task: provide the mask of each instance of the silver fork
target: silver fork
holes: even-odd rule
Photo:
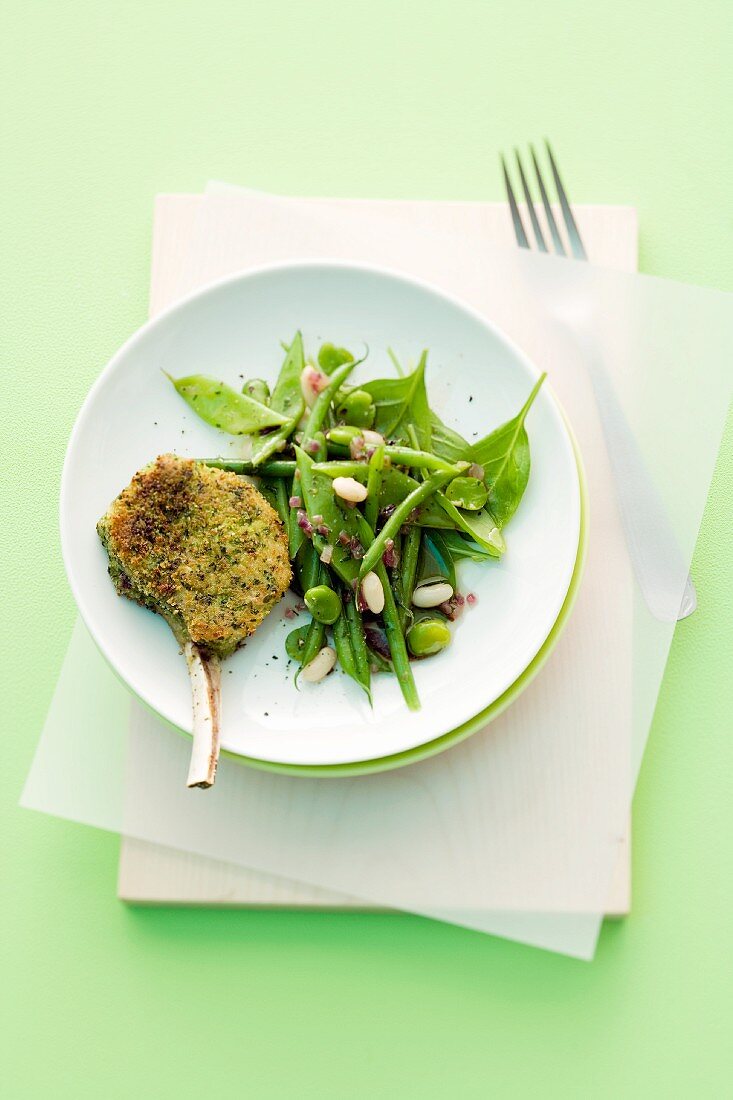
[[[628,548],[639,586],[652,613],[660,620],[683,619],[696,610],[697,600],[694,584],[688,574],[679,611],[674,614],[679,596],[680,577],[684,574],[680,551],[667,515],[605,369],[596,359],[592,343],[580,325],[574,327],[574,334],[586,354],[586,361],[596,397],[615,480]],[[556,190],[572,256],[586,262],[588,258],[549,142],[545,142],[553,181]],[[540,196],[555,253],[562,256],[568,255],[549,200],[548,192],[534,148],[530,144],[530,153]],[[528,214],[537,249],[545,253],[549,251],[533,200],[519,151],[515,150],[516,163]],[[532,247],[521,216],[505,159],[502,154],[501,161],[508,204],[518,245],[528,250]]]

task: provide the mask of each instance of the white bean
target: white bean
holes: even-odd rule
[[[333,482],[333,487],[335,494],[348,501],[356,503],[364,501],[367,496],[367,491],[366,487],[351,477],[336,477]]]
[[[451,585],[446,582],[419,585],[415,588],[413,594],[412,602],[414,606],[422,608],[429,608],[438,606],[450,599],[453,595],[453,589]]]
[[[361,594],[369,609],[373,613],[377,614],[381,613],[384,608],[385,602],[385,597],[382,584],[376,573],[372,572],[368,572],[364,578],[361,585]]]
[[[361,435],[365,443],[370,445],[377,446],[383,444],[385,441],[383,436],[379,432],[369,429],[362,429]]]
[[[329,646],[324,646],[307,665],[303,667],[301,674],[302,678],[309,682],[316,683],[324,679],[326,675],[331,672],[335,665],[337,657],[335,649]]]

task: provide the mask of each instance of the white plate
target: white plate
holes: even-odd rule
[[[95,523],[136,470],[168,450],[187,456],[236,455],[242,445],[194,418],[163,374],[209,373],[237,385],[241,377],[275,378],[283,356],[279,344],[300,327],[311,354],[324,339],[359,350],[364,342],[371,348],[367,363],[357,369],[355,379],[395,374],[386,350],[391,346],[403,362],[414,363],[424,347],[430,348],[427,378],[429,401],[442,418],[471,441],[517,413],[538,375],[536,368],[504,336],[474,312],[425,285],[378,269],[335,263],[299,263],[264,268],[227,279],[187,299],[142,328],[114,357],[89,393],[73,431],[63,472],[61,498],[61,544],[71,587],[87,627],[113,668],[137,695],[168,721],[190,733],[191,707],[185,662],[164,620],[117,596],[107,574],[107,558],[95,532]],[[294,625],[278,607],[241,650],[225,663],[222,680],[222,748],[267,762],[305,765],[344,764],[403,752],[434,739],[480,713],[517,680],[550,634],[566,595],[576,562],[580,531],[580,488],[573,446],[548,384],[544,384],[527,419],[533,466],[527,492],[506,533],[508,550],[501,562],[460,565],[462,591],[475,591],[479,600],[457,624],[450,649],[413,667],[423,709],[409,713],[393,677],[375,676],[373,710],[357,687],[341,673],[296,692],[283,641]]]

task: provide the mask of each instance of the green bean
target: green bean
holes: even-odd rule
[[[452,471],[459,473],[468,468],[469,463],[460,463],[452,464],[426,451],[389,444],[385,448],[385,456],[391,460],[394,464],[411,467],[439,471]]]
[[[296,467],[295,460],[277,460],[266,462],[258,467],[250,461],[235,460],[220,458],[203,458],[194,460],[206,466],[230,471],[239,474],[243,474],[274,478],[284,478],[293,477]]]
[[[364,511],[366,521],[373,531],[376,527],[376,523],[379,510],[379,497],[380,493],[385,449],[384,445],[379,445],[375,449],[369,460],[368,466],[367,495]]]
[[[333,630],[334,643],[339,661],[343,669],[365,692],[371,705],[372,700],[370,682],[370,676],[366,650],[364,652],[365,668],[361,668],[355,651],[349,622],[345,615],[341,615],[334,625]]]
[[[349,589],[350,598],[344,600],[344,618],[348,624],[350,638],[359,680],[371,701],[370,672],[370,665],[362,618],[352,593]]]
[[[383,586],[385,603],[382,615],[394,670],[399,682],[405,700],[409,708],[413,710],[420,709],[420,703],[406,648],[405,641],[396,606],[394,596],[380,552],[372,566]],[[378,545],[378,541],[363,516],[356,511],[357,522],[362,543],[372,547]]]
[[[405,641],[394,598],[385,567],[381,560],[375,565],[374,569],[382,584],[385,595],[385,604],[382,614],[394,670],[407,705],[412,710],[420,709],[420,703],[406,648]]]
[[[289,418],[249,397],[236,391],[221,381],[201,375],[191,375],[178,379],[166,374],[178,393],[202,420],[230,434],[237,435],[250,433],[271,426],[277,426],[286,423]]]
[[[311,410],[304,432],[301,446],[305,446],[324,425],[331,402],[342,383],[354,369],[357,363],[354,361],[345,363],[334,371],[329,380],[328,384],[319,394]]]
[[[384,449],[384,458],[392,463],[401,466],[408,466],[412,468],[451,472],[456,476],[460,475],[467,469],[469,464],[464,462],[452,464],[427,452],[390,444],[385,444]],[[354,468],[364,464],[353,461],[349,461],[337,456],[337,459],[322,463],[323,469],[318,471],[334,477],[343,475],[337,471],[345,467]],[[331,441],[334,434],[338,429],[332,429],[327,434],[327,440],[332,447]]]
[[[411,614],[410,610],[420,552],[422,533],[418,526],[409,526],[403,540],[399,570],[401,604],[399,608],[399,617],[401,626],[404,632],[408,619]]]
[[[304,600],[313,617],[325,625],[332,625],[340,618],[342,607],[340,596],[326,583],[320,583],[304,591]]]
[[[289,516],[289,505],[286,488],[284,482],[281,478],[263,478],[260,487],[263,493],[277,512],[279,517],[283,524],[287,527]]]
[[[393,538],[407,518],[412,510],[433,494],[456,475],[455,467],[447,471],[440,471],[435,473],[407,496],[397,507],[369,548],[361,564],[360,573],[361,578],[374,568],[377,562],[381,560],[387,540]]]
[[[297,559],[298,573],[303,593],[318,585],[322,578],[322,567],[317,550],[311,542],[307,540],[301,548]]]
[[[366,483],[368,476],[368,465],[364,462],[358,462],[354,460],[331,460],[329,461],[314,463],[314,473],[328,476],[332,478],[341,477],[352,477]]]
[[[359,684],[355,657],[353,650],[347,620],[342,614],[333,625],[333,636],[338,660],[344,672]]]

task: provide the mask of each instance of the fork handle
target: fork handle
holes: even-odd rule
[[[683,619],[694,612],[697,606],[697,595],[692,579],[686,572],[684,559],[664,505],[607,373],[591,349],[586,348],[586,362],[594,391],[616,485],[618,501],[632,564],[640,588],[651,614],[660,621],[669,622]]]

